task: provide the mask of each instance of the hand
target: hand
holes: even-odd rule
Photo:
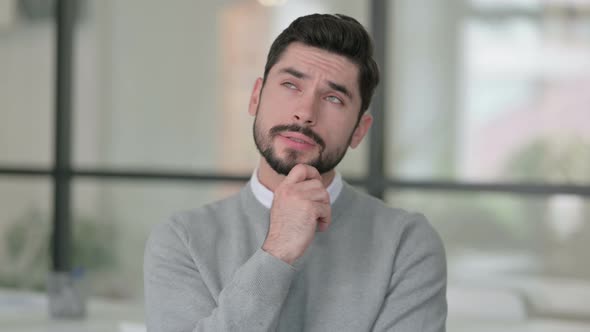
[[[331,222],[331,216],[330,197],[321,180],[320,174],[314,167],[303,164],[297,164],[289,173],[274,192],[274,197],[270,212],[270,222],[268,234],[263,244],[262,249],[274,256],[290,264],[303,255],[305,251],[309,246],[315,235],[316,230],[325,231]]]

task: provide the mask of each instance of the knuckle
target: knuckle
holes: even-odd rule
[[[283,186],[278,187],[275,191],[275,195],[280,197],[284,197],[288,198],[293,196],[294,195],[294,191],[292,187],[292,186],[283,185]]]
[[[302,202],[302,207],[301,205],[302,210],[309,214],[315,214],[315,208],[312,202],[306,200]]]
[[[311,179],[313,180],[309,180],[314,186],[315,187],[322,187],[323,189],[323,183],[318,179]]]

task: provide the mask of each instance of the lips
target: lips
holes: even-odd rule
[[[315,149],[317,146],[322,152],[325,147],[325,143],[323,139],[309,127],[304,127],[297,124],[290,124],[288,125],[279,125],[272,127],[269,131],[270,137],[276,137],[293,148],[298,149]]]
[[[299,143],[304,144],[315,145],[317,144],[314,140],[307,136],[303,134],[295,132],[285,132],[280,134],[280,135],[293,141]]]

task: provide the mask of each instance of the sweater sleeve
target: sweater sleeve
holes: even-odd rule
[[[195,262],[187,249],[185,235],[171,223],[164,223],[155,227],[147,241],[144,260],[144,278],[147,330],[156,332],[207,331],[264,331],[273,330],[276,326],[281,307],[295,273],[294,268],[259,248],[234,274],[231,280],[219,294],[211,294],[202,278]]]
[[[389,289],[380,313],[374,325],[373,331],[428,332],[444,332],[447,313],[446,290],[446,261],[444,247],[438,235],[423,216],[414,214],[400,240]]]

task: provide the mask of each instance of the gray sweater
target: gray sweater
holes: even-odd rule
[[[146,246],[144,268],[147,327],[150,332],[213,331],[398,331],[402,332],[445,331],[446,307],[446,264],[444,250],[440,238],[423,216],[387,207],[380,201],[357,191],[345,183],[341,193],[332,206],[332,224],[326,232],[318,233],[303,257],[292,266],[260,249],[265,238],[269,221],[269,211],[255,197],[248,184],[238,193],[224,200],[193,210],[174,215],[169,221],[158,225],[153,229]]]

